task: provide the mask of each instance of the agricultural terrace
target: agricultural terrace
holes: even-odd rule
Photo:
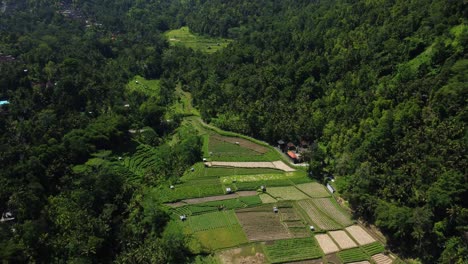
[[[312,183],[308,183],[300,184],[296,185],[297,188],[311,197],[314,198],[330,197],[330,194],[323,185],[320,184],[315,182],[310,182]]]
[[[272,187],[267,189],[267,193],[271,195],[273,197],[278,200],[301,200],[309,198],[307,195],[297,189],[296,187],[292,186],[284,186],[282,187]]]
[[[164,36],[165,35],[169,42],[169,44],[173,46],[180,45],[207,53],[213,53],[226,47],[227,47],[232,40],[220,38],[216,38],[197,35],[198,34],[191,33],[188,27],[181,27],[181,28],[165,32]]]
[[[291,238],[290,234],[284,225],[281,223],[279,215],[274,213],[272,210],[272,207],[260,207],[258,208],[238,210],[236,213],[238,219],[249,240],[252,241],[265,241],[282,239]]]
[[[379,254],[375,254],[377,255],[372,256],[372,260],[377,264],[392,264],[393,261],[392,258],[389,257],[381,253]]]
[[[327,234],[319,234],[315,236],[315,237],[322,250],[325,254],[333,253],[339,251],[339,248]]]
[[[347,235],[345,231],[341,230],[336,230],[338,231],[333,231],[329,232],[329,234],[338,245],[341,249],[347,249],[357,247],[357,244]]]
[[[376,241],[373,237],[366,232],[362,227],[357,225],[353,225],[346,228],[346,231],[353,237],[355,241],[357,241],[359,245],[364,245],[372,243]]]
[[[226,227],[237,225],[239,225],[235,213],[231,210],[227,210],[229,211],[212,212],[194,216],[188,217],[184,224],[189,228],[191,232],[195,232],[208,230],[217,228]]]
[[[148,80],[141,76],[138,75],[131,79],[127,85],[128,90],[138,92],[145,95],[150,96],[158,96],[160,91],[160,81],[158,80]]]
[[[342,226],[329,217],[324,213],[322,211],[318,210],[311,200],[303,200],[296,202],[299,206],[306,214],[310,220],[312,224],[322,230],[337,230],[342,228]]]
[[[221,209],[226,210],[233,209],[237,209],[251,207],[263,204],[261,200],[257,195],[253,196],[239,197],[238,198],[225,200],[216,200],[208,202],[188,205],[177,207],[172,210],[175,219],[177,219],[180,215],[184,215],[188,216],[201,214],[209,212],[215,212]],[[237,196],[235,193],[233,196]]]
[[[265,244],[265,251],[271,263],[281,263],[301,260],[321,258],[323,254],[319,246],[313,237],[306,238],[290,239],[283,240],[279,240],[269,243]]]
[[[192,248],[195,252],[199,251],[208,252],[219,249],[232,247],[248,243],[248,241],[245,234],[240,226],[231,226],[229,227],[219,228],[196,232],[193,236],[196,240],[191,242],[193,243]]]
[[[317,199],[313,199],[309,200],[314,204],[314,206],[324,213],[329,217],[339,224],[343,226],[349,226],[353,224],[353,222],[348,214],[342,210],[336,202],[330,198],[321,198]]]
[[[352,248],[354,249],[349,249],[338,252],[337,254],[339,258],[343,263],[347,263],[361,261],[369,260],[371,258],[360,248]]]

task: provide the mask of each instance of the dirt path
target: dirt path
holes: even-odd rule
[[[211,162],[206,162],[205,164],[209,167],[230,167],[251,168],[271,168],[280,170],[288,172],[292,172],[296,170],[292,168],[287,165],[282,161],[266,162],[227,162],[217,161],[213,161]]]

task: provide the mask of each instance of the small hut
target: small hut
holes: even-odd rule
[[[229,187],[226,188],[226,193],[228,194],[232,193],[232,189]]]
[[[266,192],[266,187],[267,186],[263,185],[259,188],[263,191],[261,192]]]
[[[186,215],[180,215],[179,217],[181,221],[185,221],[187,219]]]
[[[315,231],[315,230],[314,226],[310,225],[312,226],[309,226],[310,230],[311,231]]]
[[[170,189],[174,189],[175,188],[174,185],[170,185]]]
[[[273,211],[274,213],[278,213],[278,208],[277,207],[273,207]]]

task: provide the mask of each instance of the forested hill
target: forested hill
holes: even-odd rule
[[[180,88],[192,94],[196,106],[207,123],[274,143],[280,139],[294,141],[305,139],[314,143],[309,173],[321,182],[331,174],[335,176],[339,192],[352,208],[356,217],[379,227],[388,239],[389,248],[404,258],[415,258],[424,263],[465,263],[468,258],[467,154],[468,44],[468,3],[458,0],[347,0],[257,0],[156,0],[62,0],[2,0],[0,4],[0,101],[8,103],[0,105],[0,259],[8,263],[111,263],[180,263],[196,261],[182,230],[169,224],[169,215],[156,189],[179,181],[184,171],[201,159],[201,140],[190,126],[183,125],[184,116],[194,114],[181,111]],[[163,33],[183,26],[200,35],[233,39],[227,47],[208,54],[178,45],[170,46]]]

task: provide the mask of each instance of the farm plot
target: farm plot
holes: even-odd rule
[[[247,197],[239,197],[234,199],[224,200],[215,200],[208,202],[196,204],[188,205],[176,208],[172,211],[175,218],[181,215],[195,215],[204,213],[209,212],[219,211],[221,209],[225,210],[243,208],[258,205],[262,203],[258,196],[251,196]]]
[[[223,136],[216,134],[210,137],[216,140],[238,145],[241,147],[246,148],[252,150],[261,154],[266,154],[269,150],[266,146],[262,146],[244,138]]]
[[[360,248],[355,248],[351,249],[346,249],[348,250],[341,251],[338,253],[337,254],[340,259],[343,263],[348,263],[353,262],[364,261],[369,259],[368,255]]]
[[[372,256],[372,260],[377,264],[390,264],[394,261],[391,258],[381,253],[377,254]]]
[[[272,187],[267,189],[268,194],[270,194],[270,195],[278,200],[301,200],[309,198],[308,196],[303,193],[293,186],[285,186],[281,187]]]
[[[209,177],[213,176],[215,177],[232,176],[230,175],[239,176],[244,175],[248,177],[254,176],[257,175],[283,175],[284,172],[281,170],[269,168],[222,168],[212,167],[206,169],[206,176]]]
[[[289,185],[290,183],[289,179],[295,176],[291,173],[284,173],[280,174],[276,173],[274,174],[264,174],[242,175],[237,175],[227,176],[220,178],[220,179],[223,184],[235,182],[252,182],[271,181],[276,181],[285,180]]]
[[[240,226],[229,226],[231,227],[218,228],[197,232],[193,235],[200,243],[203,250],[206,251],[211,251],[223,248],[233,247],[242,244],[247,243],[248,241],[245,234]]]
[[[306,227],[301,218],[293,207],[280,207],[279,210],[280,219],[281,221],[287,228],[292,235],[297,238],[300,237],[305,237],[310,236],[310,230]]]
[[[235,213],[231,210],[229,211],[225,211],[208,213],[200,215],[188,217],[186,222],[188,226],[192,232],[196,232],[218,228],[227,227],[235,225],[239,225]]]
[[[269,162],[265,161],[261,162],[241,162],[219,161],[213,161],[211,162],[207,162],[206,164],[210,167],[230,167],[235,168],[233,167],[244,168],[265,168],[278,169],[283,171],[290,172],[295,171],[296,170],[288,166],[282,161]]]
[[[255,210],[240,210],[236,212],[237,217],[241,225],[247,236],[250,241],[263,241],[283,239],[291,237],[286,228],[281,224],[280,219],[278,215],[274,213],[270,207],[266,208],[255,208]]]
[[[376,241],[373,237],[368,234],[363,228],[357,225],[353,225],[346,228],[346,231],[353,237],[355,241],[357,241],[359,245],[364,245],[372,243]]]
[[[334,239],[341,249],[347,249],[355,247],[357,247],[357,244],[347,235],[345,231],[340,230],[338,231],[333,231],[329,233],[332,238]]]
[[[320,198],[318,199],[313,199],[311,200],[316,207],[320,210],[325,213],[331,218],[338,223],[343,226],[348,226],[353,224],[353,221],[351,220],[349,215],[339,208],[338,209],[337,205],[332,202],[331,198]]]
[[[212,152],[212,156],[216,157],[229,156],[249,156],[262,155],[262,153],[260,153],[251,149],[243,147],[237,144],[224,141],[219,139],[219,136],[218,136],[213,135],[209,137],[209,141],[208,146],[209,152]]]
[[[221,185],[217,179],[204,179],[202,180],[194,181],[190,181],[179,185],[175,185],[175,189],[171,189],[168,187],[162,187],[158,188],[159,195],[162,202],[173,202],[188,198],[197,198],[209,196],[213,196],[225,194]]]
[[[368,261],[361,261],[357,262],[351,262],[347,264],[372,264]]]
[[[273,263],[282,263],[291,261],[295,261],[307,259],[314,259],[322,257],[322,253],[319,246],[315,240],[311,237],[307,238],[303,238],[282,240],[275,241],[269,245],[265,245],[265,251],[272,264]]]
[[[385,251],[384,245],[378,242],[376,242],[362,246],[362,248],[366,253],[367,254],[371,256],[376,254],[381,253]]]
[[[215,52],[228,46],[228,44],[233,40],[218,38],[206,37],[191,33],[188,27],[182,27],[179,29],[177,29],[166,32],[164,34],[168,40],[171,46],[181,45],[206,53],[210,54]]]
[[[260,264],[265,263],[266,259],[263,246],[259,244],[248,244],[250,245],[242,246],[237,248],[225,250],[217,253],[217,257],[221,260],[221,263],[232,264],[239,264],[243,263]],[[208,264],[208,263],[202,262]],[[215,263],[218,264],[218,262]]]
[[[309,196],[313,198],[317,198],[328,197],[330,196],[329,192],[327,191],[323,185],[319,184],[320,183],[310,182],[312,183],[308,183],[300,184],[296,185],[297,188],[305,193]]]
[[[276,199],[272,197],[268,194],[267,193],[263,193],[259,195],[260,198],[263,204],[274,203],[277,201]]]
[[[337,252],[339,251],[339,248],[327,234],[319,234],[315,236],[315,237],[323,252],[326,254]]]
[[[319,228],[323,230],[334,230],[341,229],[342,227],[316,208],[311,201],[312,200],[302,200],[297,202],[297,203],[306,213],[312,222]]]

